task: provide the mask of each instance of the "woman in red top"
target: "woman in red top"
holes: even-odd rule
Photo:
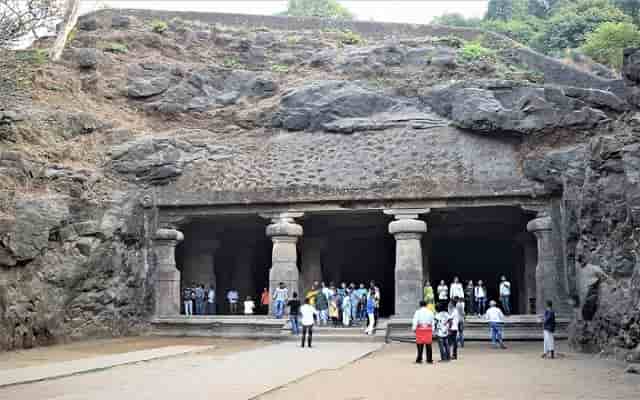
[[[268,314],[270,300],[270,296],[269,292],[267,288],[264,288],[263,292],[261,296],[261,301],[260,303],[264,314]]]

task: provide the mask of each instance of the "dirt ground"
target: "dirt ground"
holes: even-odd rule
[[[494,350],[485,343],[469,343],[460,352],[458,360],[447,363],[415,364],[415,346],[410,344],[393,344],[370,356],[341,369],[323,371],[301,379],[293,383],[259,397],[260,400],[314,399],[355,400],[441,398],[445,399],[468,400],[488,399],[495,400],[556,400],[582,399],[587,400],[640,399],[640,375],[625,374],[621,364],[587,355],[571,353],[564,346],[560,346],[561,358],[553,360],[541,359],[542,343],[511,343],[508,350]],[[440,358],[434,345],[434,359]]]
[[[0,370],[33,366],[56,362],[70,361],[85,358],[143,350],[176,345],[213,345],[217,347],[207,353],[221,356],[239,351],[253,349],[265,345],[266,342],[251,340],[187,337],[129,337],[122,338],[84,341],[46,347],[0,353]]]

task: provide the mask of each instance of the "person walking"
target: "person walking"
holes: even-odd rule
[[[319,325],[327,325],[328,321],[328,310],[329,306],[328,301],[324,294],[320,291],[317,295],[315,299],[315,306],[319,314]]]
[[[457,305],[457,297],[451,300],[449,313],[451,320],[448,336],[448,342],[451,360],[457,360],[458,338],[459,325],[461,317],[458,312]]]
[[[265,287],[262,292],[260,301],[261,307],[261,312],[266,315],[269,313],[270,296],[269,291],[266,287]]]
[[[368,320],[368,325],[365,331],[366,335],[371,335],[374,333],[375,325],[375,301],[373,295],[369,294],[367,298],[367,303],[366,309]]]
[[[556,326],[555,311],[553,310],[553,306],[552,301],[547,301],[543,321],[544,352],[542,357],[554,359],[555,357],[554,334]]]
[[[485,318],[488,320],[490,326],[491,340],[494,347],[497,348],[498,346],[502,349],[506,349],[506,347],[503,343],[503,339],[502,337],[504,321],[504,315],[501,310],[497,307],[497,303],[493,300],[491,300],[489,309],[486,312]]]
[[[314,320],[318,313],[314,306],[310,305],[310,299],[305,297],[305,304],[300,307],[301,320],[302,324],[302,334],[301,347],[304,348],[305,346],[305,339],[307,339],[307,344],[308,348],[312,348],[312,339]]]
[[[479,280],[476,286],[474,295],[476,303],[476,311],[478,316],[484,315],[486,306],[486,298],[487,292],[482,280]]]
[[[499,285],[499,289],[500,301],[503,307],[505,315],[510,315],[511,313],[510,301],[511,291],[511,283],[507,280],[504,274],[501,278],[501,281]]]
[[[459,317],[458,326],[458,345],[462,348],[464,348],[464,330],[465,320],[466,316],[465,303],[463,299],[458,298],[456,304],[456,309]]]
[[[447,304],[438,303],[438,312],[435,317],[436,325],[436,334],[438,338],[438,342],[440,354],[440,362],[445,362],[450,361],[450,355],[448,341],[449,332],[449,328],[451,324],[451,317],[447,311]]]
[[[284,283],[280,282],[278,287],[275,290],[272,297],[274,304],[274,314],[277,319],[281,319],[283,317],[285,309],[285,304],[287,303],[289,296],[288,289]]]
[[[450,286],[450,288],[449,299],[453,300],[457,298],[461,298],[464,299],[464,288],[458,277],[456,276]]]
[[[415,332],[417,350],[416,363],[422,363],[424,350],[426,349],[426,362],[429,364],[433,364],[432,351],[433,326],[435,321],[435,315],[427,307],[427,303],[423,300],[421,300],[419,309],[414,314],[412,322],[412,331]]]
[[[469,280],[466,287],[465,288],[465,295],[464,299],[465,303],[465,311],[471,315],[475,314],[474,313],[475,305],[475,294],[474,285],[472,280]]]
[[[438,303],[442,306],[447,307],[449,290],[444,280],[441,280],[439,285],[437,288]],[[439,306],[438,309],[440,308]]]
[[[214,289],[213,285],[210,285],[207,294],[207,311],[206,311],[208,315],[215,315],[216,313],[215,289]]]
[[[298,336],[300,333],[299,315],[300,311],[300,303],[297,292],[293,292],[292,297],[287,303],[287,305],[289,308],[289,317],[292,334]]]
[[[184,306],[185,316],[192,316],[193,314],[193,299],[195,296],[192,288],[187,286],[183,288],[183,300]]]

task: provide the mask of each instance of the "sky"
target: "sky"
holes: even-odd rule
[[[370,20],[388,22],[419,23],[429,23],[432,18],[447,13],[456,12],[468,17],[482,17],[486,11],[487,5],[487,0],[381,0],[374,1],[366,0],[337,1],[355,14],[357,20]],[[82,0],[82,12],[89,11],[94,8],[105,6],[113,8],[138,8],[231,13],[260,14],[271,15],[286,10],[287,0],[202,0],[198,1],[184,0]]]

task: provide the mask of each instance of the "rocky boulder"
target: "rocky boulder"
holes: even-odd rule
[[[77,62],[79,67],[85,69],[92,69],[96,67],[98,63],[98,57],[96,49],[88,48],[80,48],[75,50],[75,54]]]
[[[462,82],[435,88],[425,96],[424,100],[440,115],[450,119],[461,128],[487,134],[498,133],[507,133],[521,135],[528,135],[538,132],[547,132],[558,129],[590,129],[610,120],[606,112],[618,113],[628,109],[626,102],[612,93],[596,89],[584,89],[568,87],[544,86],[535,86],[524,82],[487,80],[472,82]]]
[[[640,84],[640,48],[626,48],[623,53],[623,61],[622,74],[626,81],[634,85]]]
[[[249,71],[234,71],[212,67],[207,69],[195,71],[185,71],[180,66],[160,64],[142,64],[129,66],[128,89],[128,96],[133,99],[144,101],[144,108],[148,110],[173,113],[180,112],[200,112],[214,106],[224,106],[234,104],[242,97],[257,98],[264,98],[273,96],[278,90],[277,84],[270,76]]]

